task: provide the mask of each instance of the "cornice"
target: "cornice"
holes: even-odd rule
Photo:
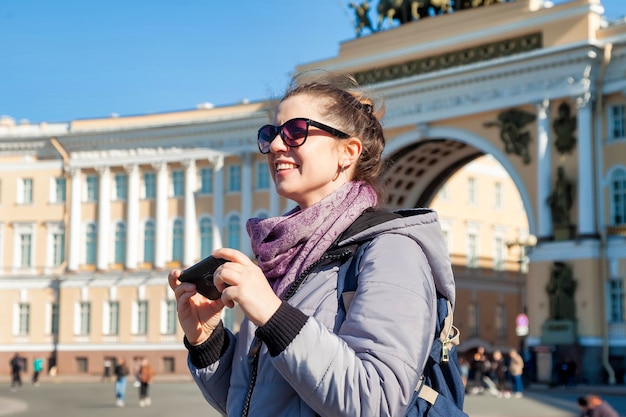
[[[375,86],[378,93],[384,97],[387,109],[385,120],[386,126],[391,127],[405,123],[418,123],[471,114],[497,108],[505,108],[562,97],[572,97],[589,92],[595,85],[588,82],[589,72],[585,71],[590,65],[595,69],[601,60],[589,58],[589,50],[598,50],[590,45],[575,50],[563,51],[555,55],[538,54],[533,57],[507,57],[492,63],[488,66],[481,64],[445,70],[435,74],[427,74],[386,82]],[[596,69],[590,75],[595,78]]]

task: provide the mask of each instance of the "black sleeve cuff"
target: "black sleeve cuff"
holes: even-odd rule
[[[220,322],[211,335],[206,341],[199,345],[195,346],[190,344],[185,335],[184,340],[184,344],[189,352],[189,357],[192,364],[198,368],[204,368],[216,362],[224,353],[227,349],[229,344],[229,339],[226,334],[222,320]]]
[[[283,301],[279,308],[263,327],[259,327],[256,331],[256,336],[265,343],[271,356],[274,357],[280,354],[291,342],[299,333],[302,328],[305,324],[309,317],[288,303]]]

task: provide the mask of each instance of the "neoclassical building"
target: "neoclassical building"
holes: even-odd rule
[[[626,332],[624,302],[626,264],[626,23],[606,21],[598,0],[575,0],[553,7],[538,0],[520,0],[426,19],[342,43],[338,56],[295,69],[321,68],[352,75],[386,101],[387,112],[384,121],[389,167],[384,175],[390,209],[431,205],[439,211],[455,270],[458,298],[455,320],[462,333],[462,353],[483,345],[489,350],[521,347],[536,366],[532,378],[549,382],[559,362],[569,357],[579,362],[579,379],[592,383],[622,381],[626,368]],[[29,357],[43,356],[62,373],[100,373],[104,359],[149,357],[159,373],[186,373],[186,359],[173,296],[165,281],[169,268],[189,266],[222,245],[250,252],[245,222],[249,217],[280,215],[293,204],[275,194],[264,157],[256,151],[256,130],[270,121],[275,103],[272,98],[258,102],[157,114],[70,121],[66,123],[17,124],[7,116],[0,120],[0,314],[10,319],[0,332],[0,373],[15,349]],[[236,309],[225,313],[225,324],[236,331],[241,317]],[[515,321],[524,313],[527,322]]]

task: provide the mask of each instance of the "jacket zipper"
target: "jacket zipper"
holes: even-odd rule
[[[252,394],[255,386],[258,371],[259,355],[262,343],[263,342],[255,337],[248,354],[248,360],[250,364],[250,381],[242,413],[242,417],[247,417],[249,412]],[[325,260],[340,260],[354,253],[350,249],[346,249],[341,252],[330,254],[326,254],[321,257],[315,262],[305,269],[297,278],[283,297],[283,301],[286,301],[293,296],[305,279],[315,267]]]

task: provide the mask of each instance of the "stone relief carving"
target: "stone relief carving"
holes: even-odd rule
[[[535,120],[536,115],[522,110],[512,109],[501,113],[498,116],[497,121],[487,122],[483,124],[486,127],[500,127],[500,137],[504,145],[506,153],[511,153],[520,156],[525,164],[529,164],[531,160],[529,146],[532,141],[531,133],[523,130],[525,126]]]
[[[556,135],[555,146],[558,152],[562,154],[567,153],[571,153],[574,148],[575,148],[577,140],[575,136],[577,125],[577,120],[576,116],[572,116],[570,106],[565,102],[560,104],[558,111],[559,117],[553,121],[553,128]]]
[[[573,276],[573,272],[571,267],[565,263],[557,261],[553,265],[549,281],[546,287],[546,291],[549,297],[549,319],[554,320],[576,320],[576,308],[574,296],[577,288],[577,283]]]

